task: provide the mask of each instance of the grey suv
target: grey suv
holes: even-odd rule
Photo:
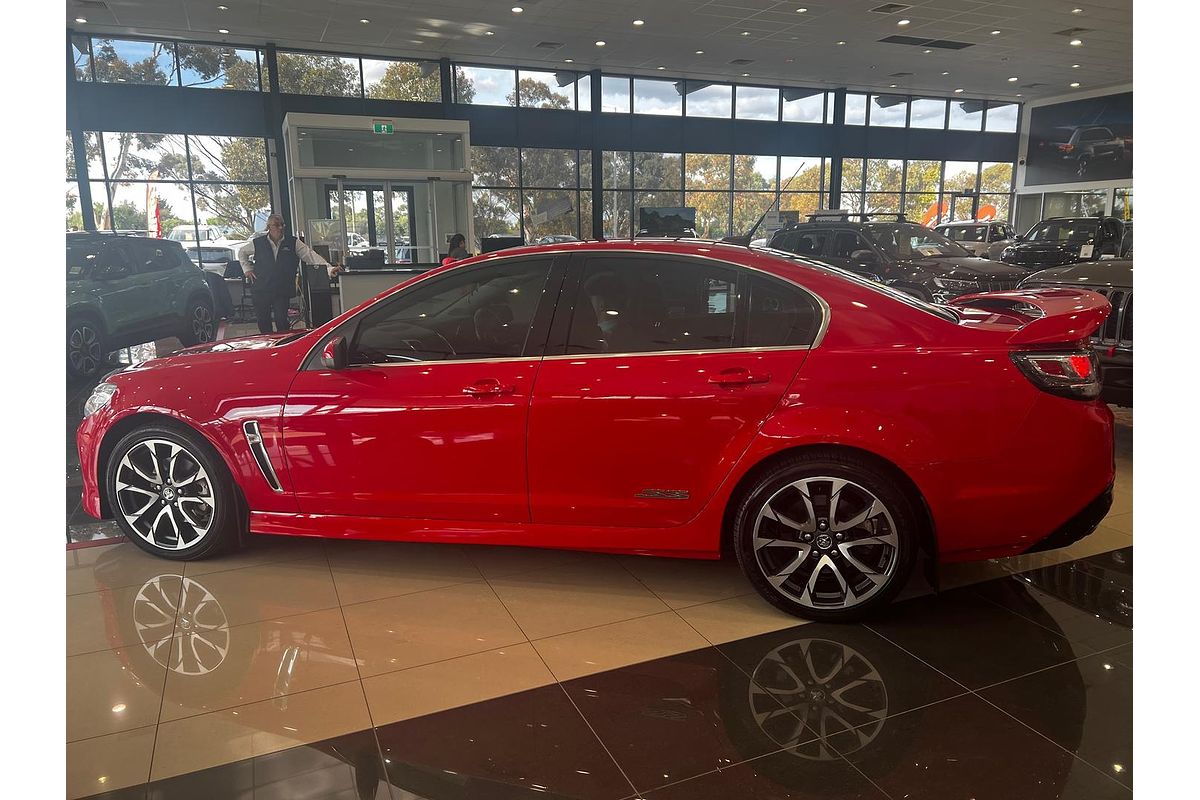
[[[185,346],[214,340],[215,330],[212,296],[202,270],[190,261],[179,242],[96,232],[66,233],[66,261],[67,371],[72,377],[91,377],[101,370],[107,354],[119,348],[176,335]]]

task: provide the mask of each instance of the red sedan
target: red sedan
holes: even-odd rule
[[[1105,299],[1091,292],[1057,289],[977,295],[936,307],[848,273],[774,251],[707,242],[641,240],[567,243],[488,254],[425,273],[312,331],[251,337],[196,347],[112,374],[94,390],[78,433],[87,512],[114,518],[135,544],[166,559],[198,559],[239,543],[247,532],[340,538],[490,543],[702,558],[733,552],[756,589],[779,608],[814,619],[849,619],[888,601],[903,586],[920,553],[933,563],[982,559],[1066,544],[1092,531],[1108,510],[1114,473],[1112,415],[1098,396],[1097,364],[1087,339],[1110,312]]]

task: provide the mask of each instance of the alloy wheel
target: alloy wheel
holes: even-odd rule
[[[138,635],[144,649],[157,663],[181,675],[200,676],[216,670],[225,661],[230,645],[230,634],[227,616],[215,596],[196,580],[174,574],[158,575],[144,584],[134,600],[134,614]]]
[[[101,350],[100,339],[95,329],[85,324],[80,324],[72,329],[68,339],[68,357],[74,370],[81,375],[88,375],[94,372],[101,362],[103,354]]]
[[[761,659],[753,672],[749,688],[749,700],[753,715],[761,730],[798,758],[818,761],[835,760],[866,747],[883,730],[889,707],[886,686],[881,675],[872,662],[856,649],[844,643],[820,638],[804,638],[791,641],[775,648]],[[829,742],[834,737],[839,737],[836,749]]]
[[[116,470],[115,483],[117,504],[126,523],[145,541],[157,549],[180,550],[195,545],[209,533],[215,517],[216,505],[212,480],[198,458],[180,444],[164,439],[153,438],[137,442],[123,456]]]
[[[802,478],[783,486],[764,502],[754,523],[753,538],[754,557],[761,573],[778,592],[804,607],[824,611],[851,609],[865,602],[887,585],[899,564],[900,546],[896,525],[889,509],[874,493],[859,484],[841,478],[824,476]]]
[[[209,308],[200,303],[194,309],[192,319],[192,329],[193,335],[198,342],[208,342],[213,340],[213,315]]]

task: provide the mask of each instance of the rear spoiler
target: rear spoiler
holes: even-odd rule
[[[1080,289],[1046,288],[965,295],[950,301],[949,306],[1020,315],[1031,319],[1012,335],[1009,343],[1025,345],[1075,342],[1087,339],[1102,325],[1111,312],[1111,306],[1105,297],[1095,292]]]

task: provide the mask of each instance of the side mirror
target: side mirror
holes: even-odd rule
[[[321,363],[324,368],[332,370],[344,370],[348,365],[348,345],[344,336],[337,336],[326,342],[322,349],[321,356]]]
[[[850,259],[855,262],[861,264],[879,264],[878,256],[872,250],[863,249],[854,251],[850,254]]]
[[[1017,234],[1013,236],[1014,241],[1018,241],[1018,242],[1026,240],[1025,239],[1025,234],[1021,234]]]

